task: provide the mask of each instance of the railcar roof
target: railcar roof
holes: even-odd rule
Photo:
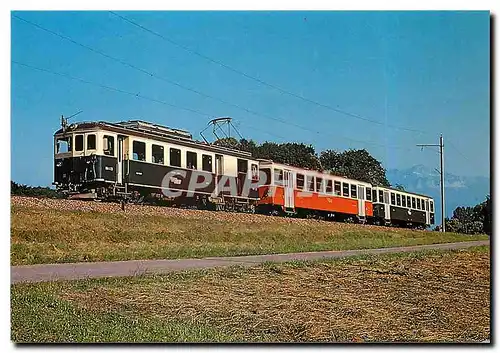
[[[239,150],[198,141],[191,138],[189,133],[183,130],[179,130],[148,123],[141,121],[133,121],[113,123],[102,121],[96,122],[83,122],[70,124],[66,131],[71,132],[81,130],[94,128],[111,131],[119,133],[137,136],[183,145],[189,147],[198,148],[220,153],[232,155],[238,157],[255,160],[250,152]],[[141,128],[141,124],[145,124],[154,125],[154,129],[147,129]],[[55,135],[61,134],[64,130],[61,128],[55,132]],[[140,123],[135,126],[134,123]]]
[[[390,191],[395,191],[400,193],[404,193],[417,196],[433,199],[431,196],[426,195],[408,191],[404,190],[402,190],[390,187],[380,186],[374,186],[374,188],[392,190]]]

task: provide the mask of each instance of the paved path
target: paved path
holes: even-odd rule
[[[157,273],[165,273],[193,269],[202,269],[218,267],[224,267],[236,265],[251,266],[269,261],[280,262],[295,260],[314,260],[324,258],[336,258],[367,254],[377,254],[418,251],[428,249],[457,249],[489,244],[488,240],[474,241],[401,247],[338,251],[307,252],[299,253],[242,256],[232,257],[210,257],[199,259],[146,260],[76,263],[31,265],[25,266],[11,266],[11,283],[28,282],[37,282],[63,280],[73,280],[87,278],[110,277],[121,277]]]

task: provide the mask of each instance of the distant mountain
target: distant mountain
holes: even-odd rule
[[[487,195],[490,194],[490,178],[479,176],[475,177],[459,176],[445,172],[445,190],[446,216],[451,217],[455,208],[459,206],[473,206],[485,200]],[[420,165],[414,167],[402,170],[394,169],[390,169],[386,171],[387,178],[392,185],[400,184],[404,186],[407,191],[425,194],[434,198],[436,205],[436,222],[440,224],[440,215],[441,211],[440,200],[440,176],[437,170]]]

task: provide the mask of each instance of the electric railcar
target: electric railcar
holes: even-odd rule
[[[234,210],[305,217],[310,216],[333,220],[408,227],[424,227],[434,224],[434,200],[427,196],[389,188],[325,173],[254,158],[250,153],[194,140],[189,132],[137,120],[116,123],[102,122],[85,122],[62,127],[54,135],[54,183],[59,191],[67,193],[70,198],[105,199],[127,199],[133,202],[141,202],[145,196],[173,205],[190,205],[201,208]],[[233,185],[235,192],[228,192],[227,185]],[[192,188],[193,179],[198,187]],[[176,196],[165,192],[174,192]]]

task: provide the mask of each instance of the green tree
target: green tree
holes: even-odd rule
[[[386,177],[386,172],[379,161],[369,154],[365,149],[357,150],[352,149],[343,152],[339,152],[332,150],[327,150],[320,153],[320,161],[323,168],[329,171],[333,174],[370,183],[374,185],[383,186],[391,186]]]

